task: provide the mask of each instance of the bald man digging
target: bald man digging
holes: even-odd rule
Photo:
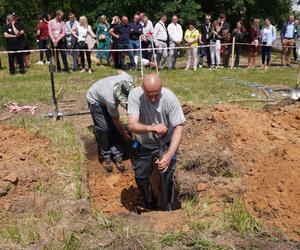
[[[150,209],[156,209],[156,200],[154,199],[150,179],[153,167],[157,167],[160,172],[160,186],[161,200],[160,202],[161,210],[169,211],[174,209],[174,183],[173,176],[176,166],[176,153],[182,139],[185,119],[179,100],[171,90],[162,87],[162,80],[155,74],[148,74],[144,78],[142,87],[137,87],[130,92],[128,100],[128,126],[130,131],[136,134],[136,140],[133,144],[132,149],[132,162],[135,173],[135,180],[144,198],[145,204],[145,208]]]

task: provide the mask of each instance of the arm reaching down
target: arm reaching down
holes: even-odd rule
[[[168,168],[173,157],[178,149],[183,137],[183,129],[184,127],[182,123],[181,125],[179,125],[174,128],[170,146],[167,152],[164,154],[162,159],[161,160],[157,160],[156,164],[158,164],[158,169],[162,172],[166,172]]]

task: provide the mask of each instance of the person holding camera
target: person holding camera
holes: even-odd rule
[[[24,53],[20,53],[16,52],[23,49],[23,42],[22,38],[24,35],[24,28],[21,22],[15,22],[15,17],[11,14],[7,16],[7,23],[4,28],[4,36],[6,40],[6,45],[8,53],[9,67],[9,71],[12,76],[16,73],[15,66],[15,59],[19,65],[20,73],[23,74],[25,73],[24,57]]]

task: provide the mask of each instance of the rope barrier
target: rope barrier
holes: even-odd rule
[[[77,52],[81,51],[98,52],[121,52],[140,51],[144,51],[153,50],[157,51],[162,50],[173,50],[184,49],[188,49],[191,47],[187,46],[177,46],[179,47],[174,47],[158,48],[160,47],[152,48],[131,49],[76,49],[62,49],[56,48],[50,50],[62,51]],[[6,51],[0,51],[0,54],[21,53],[36,52],[47,51],[47,49],[32,49],[30,50],[22,50],[10,51],[4,50]],[[279,47],[279,46],[283,48],[295,48],[295,46],[282,46],[282,44],[277,43],[279,44],[274,44],[270,47]],[[236,42],[235,45],[250,46],[254,46],[254,44],[248,43],[240,43]],[[217,45],[200,45],[196,47],[199,48],[215,47]],[[220,45],[223,46],[231,46],[234,44],[232,43],[224,43]],[[270,46],[268,45],[262,44],[258,44],[257,48],[258,47],[259,47]]]

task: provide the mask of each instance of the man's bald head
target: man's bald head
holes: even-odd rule
[[[157,101],[159,98],[161,93],[162,85],[162,81],[160,77],[158,75],[154,74],[149,74],[145,76],[143,80],[143,86],[144,92],[149,101],[153,103]]]

